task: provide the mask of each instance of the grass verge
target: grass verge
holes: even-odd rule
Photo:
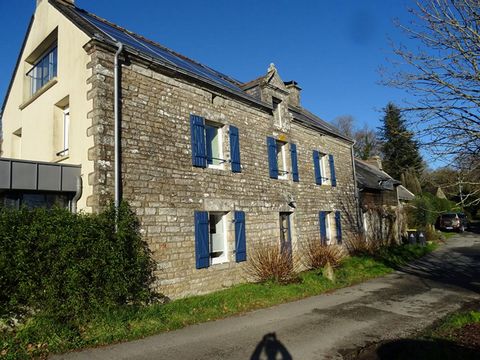
[[[437,245],[429,245],[425,247],[407,245],[380,250],[375,257],[367,255],[351,257],[344,260],[335,272],[336,280],[332,282],[321,275],[321,270],[307,271],[299,274],[299,282],[283,285],[275,283],[241,284],[228,289],[205,295],[176,300],[166,304],[141,307],[123,307],[109,312],[93,314],[89,319],[75,320],[68,324],[57,323],[47,316],[34,316],[14,331],[0,330],[0,358],[13,359],[35,357],[45,357],[50,353],[54,353],[136,339],[162,332],[181,328],[189,325],[240,314],[250,311],[296,300],[330,291],[391,273],[399,266],[422,256],[434,250]]]

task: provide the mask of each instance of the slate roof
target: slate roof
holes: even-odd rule
[[[385,190],[390,191],[394,190],[394,186],[402,184],[397,180],[393,179],[390,175],[374,166],[367,163],[359,159],[355,159],[355,166],[357,181],[360,189],[367,189],[381,191]]]

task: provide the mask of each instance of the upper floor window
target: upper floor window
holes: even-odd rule
[[[51,80],[57,76],[57,48],[56,44],[52,47],[34,63],[33,67],[27,72],[27,76],[30,80],[30,95],[33,95],[46,84]]]
[[[267,145],[269,169],[269,174],[271,178],[278,179],[288,179],[290,173],[293,181],[298,182],[299,180],[296,144],[292,143],[288,143],[271,137],[267,137]],[[288,152],[290,155],[290,165],[288,161]]]
[[[313,152],[313,158],[315,178],[316,184],[321,185],[330,185],[334,187],[336,186],[336,175],[335,170],[334,159],[333,155],[325,154],[315,150]]]
[[[198,167],[209,167],[221,169],[225,169],[225,164],[230,162],[232,172],[241,173],[240,152],[239,131],[236,127],[231,125],[227,127],[223,125],[207,121],[202,117],[192,114],[190,118],[191,126],[192,156],[192,165]],[[225,132],[228,132],[229,136],[230,159],[225,156],[228,151],[224,150],[224,146]]]
[[[223,164],[225,161],[223,158],[223,143],[222,139],[223,135],[222,127],[221,125],[209,122],[205,122],[205,132],[206,152],[207,166],[211,167],[222,168]]]

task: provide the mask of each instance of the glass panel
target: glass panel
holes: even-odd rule
[[[220,133],[219,128],[211,125],[205,125],[206,145],[207,163],[213,165],[220,165],[222,162],[221,158],[221,154]]]
[[[211,250],[213,257],[217,257],[223,254],[224,248],[224,239],[225,237],[223,225],[223,215],[221,214],[210,213],[209,217]]]
[[[27,74],[31,80],[31,96],[57,75],[57,47],[55,47],[42,57]]]

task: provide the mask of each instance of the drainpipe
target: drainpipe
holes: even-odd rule
[[[120,202],[121,171],[120,160],[120,130],[121,132],[120,123],[119,100],[119,85],[120,81],[119,76],[119,56],[123,49],[123,44],[120,42],[117,43],[118,48],[115,54],[114,61],[114,189],[114,204],[116,209],[118,209]]]
[[[77,213],[77,203],[80,198],[82,195],[82,180],[81,176],[77,176],[76,183],[76,192],[72,200],[71,204],[71,209],[72,213]]]
[[[355,164],[354,147],[356,143],[355,140],[351,147],[352,168],[353,170],[354,190],[355,203],[356,203],[357,218],[358,228],[363,231],[364,231],[363,226],[363,222],[361,219],[361,212],[359,196],[357,184],[357,180],[356,173]]]

